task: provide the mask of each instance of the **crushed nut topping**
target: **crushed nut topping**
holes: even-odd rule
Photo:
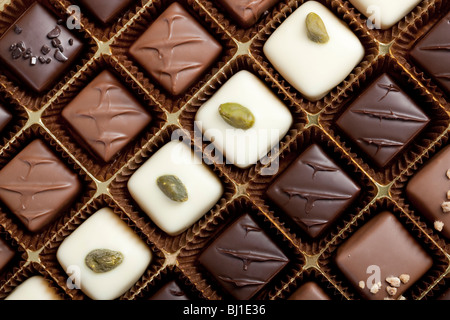
[[[448,169],[446,174],[448,178],[449,180],[450,178],[450,169]]]
[[[436,220],[434,223],[434,228],[438,231],[442,231],[444,226],[444,223],[441,221]]]
[[[390,284],[392,287],[396,287],[396,288],[400,287],[401,282],[400,278],[394,276],[390,276],[386,278],[386,282]]]
[[[380,288],[378,284],[374,284],[370,289],[370,291],[373,295],[374,294],[378,293]]]
[[[362,289],[366,288],[365,287],[365,282],[363,281],[359,281],[359,287]]]
[[[443,202],[441,206],[444,213],[446,213],[450,212],[450,201],[445,201],[447,202]]]
[[[391,287],[392,286],[387,286],[386,289],[387,293],[391,296],[394,296],[397,292],[397,288]]]
[[[399,277],[399,278],[403,284],[407,284],[405,283],[409,282],[410,278],[410,275],[408,274],[401,274]]]

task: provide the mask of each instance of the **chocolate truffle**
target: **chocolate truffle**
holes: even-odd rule
[[[173,95],[179,95],[186,91],[215,61],[222,51],[222,47],[181,5],[175,2],[168,7],[150,26],[130,48],[129,53],[163,88]]]
[[[379,78],[374,81],[368,88],[357,97],[339,118],[336,123],[340,130],[358,147],[369,156],[372,161],[379,167],[384,167],[412,141],[426,126],[430,120],[428,117],[420,108],[395,82],[388,74],[382,74]]]
[[[201,254],[198,259],[201,265],[206,268],[223,289],[235,298],[239,300],[247,300],[251,298],[266,285],[286,266],[289,260],[280,248],[268,236],[249,214],[244,214],[216,238]]]
[[[186,294],[179,286],[176,282],[177,281],[172,280],[166,284],[155,293],[149,300],[190,300]]]
[[[316,282],[312,281],[309,281],[305,283],[292,294],[288,299],[289,300],[331,300],[330,298],[325,292]]]
[[[8,125],[12,118],[12,116],[1,103],[0,106],[0,132]]]
[[[363,46],[356,35],[339,19],[328,9],[317,1],[307,1],[294,11],[271,35],[263,47],[264,54],[273,66],[288,83],[300,92],[303,96],[312,101],[320,100],[345,79],[360,62],[364,58],[365,51]],[[315,13],[322,20],[329,38],[326,43],[319,43],[310,39],[306,22],[309,13]]]
[[[247,168],[255,164],[280,142],[289,130],[293,122],[293,117],[289,110],[265,84],[250,72],[244,70],[238,72],[222,85],[218,91],[201,106],[196,115],[195,122],[203,133],[205,140],[213,141],[213,145],[221,154],[225,155],[227,164],[233,164],[239,168]],[[245,107],[253,116],[254,122],[251,127],[244,129],[234,127],[224,119],[220,111],[221,106],[232,103]]]
[[[186,143],[174,140],[166,144],[154,154],[133,174],[128,182],[128,189],[132,197],[140,207],[158,227],[171,236],[175,236],[183,232],[190,227],[216,204],[223,194],[223,186],[220,180],[210,168],[203,163],[201,158],[196,155]]]
[[[132,228],[109,208],[105,207],[99,210],[92,215],[79,226],[67,237],[63,241],[57,251],[56,257],[64,270],[74,279],[73,284],[78,285],[86,295],[95,300],[114,300],[130,289],[141,277],[147,268],[152,258],[151,250],[143,240],[134,232]]]
[[[0,273],[1,273],[13,258],[15,256],[15,252],[14,251],[4,240],[0,238]]]
[[[68,122],[75,132],[92,151],[105,162],[109,162],[146,127],[151,120],[151,117],[137,99],[108,70],[102,72],[81,91],[64,109],[62,113],[63,118]]]
[[[81,188],[81,184],[76,174],[69,170],[40,139],[36,139],[29,144],[7,164],[0,171],[0,199],[21,221],[29,231],[34,232],[39,231],[47,225],[71,205],[79,194]]]
[[[335,260],[338,267],[364,299],[373,300],[382,300],[386,298],[396,299],[400,296],[427,272],[433,264],[433,260],[422,247],[397,219],[391,212],[384,211],[379,213],[365,224],[337,249]],[[388,282],[391,278],[403,279],[402,275],[408,275],[410,280],[392,285],[392,281]],[[388,287],[396,288],[395,294],[388,294]]]
[[[442,221],[444,225],[441,234],[450,240],[450,213],[444,211],[443,204],[450,201],[448,197],[448,191],[450,191],[450,179],[447,172],[450,168],[450,146],[447,146],[437,154],[430,159],[420,171],[413,176],[407,185],[406,191],[407,197],[411,202],[416,210],[418,215],[423,215],[432,224],[436,221]]]
[[[388,29],[401,20],[421,2],[421,0],[404,0],[400,1],[382,0],[349,0],[357,10],[371,20],[371,27],[378,29]]]
[[[449,13],[437,23],[414,47],[410,53],[410,55],[414,62],[430,76],[450,95],[450,40],[449,36],[450,32],[450,13]]]
[[[0,60],[11,74],[18,77],[32,89],[39,93],[48,89],[70,67],[81,51],[83,47],[82,42],[75,37],[65,26],[57,23],[58,19],[44,7],[35,1],[8,30],[3,35],[0,40]],[[17,28],[20,28],[21,32],[17,32]]]
[[[318,145],[313,144],[296,159],[271,185],[267,191],[267,196],[278,206],[311,237],[315,238],[322,234],[355,200],[358,196],[360,192],[360,187],[343,171],[334,162]]]
[[[264,13],[278,2],[281,0],[219,0],[219,2],[233,19],[243,28],[248,28],[254,25]]]
[[[132,3],[132,0],[79,0],[80,3],[85,7],[99,20],[105,24],[109,23],[121,13],[128,5]]]
[[[12,291],[4,300],[18,300],[22,301],[29,300],[63,300],[59,295],[56,290],[49,281],[42,276],[38,275],[29,278],[23,282]]]

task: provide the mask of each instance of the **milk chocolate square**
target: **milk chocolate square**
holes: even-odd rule
[[[109,23],[121,13],[127,6],[133,2],[132,0],[78,0],[84,6],[98,19],[105,24]]]

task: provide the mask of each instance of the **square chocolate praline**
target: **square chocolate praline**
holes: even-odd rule
[[[388,211],[384,211],[379,213],[354,233],[351,237],[338,247],[335,257],[336,265],[357,291],[367,300],[382,300],[386,298],[397,299],[426,273],[433,266],[433,259],[401,223],[394,214]],[[399,284],[395,294],[391,295],[387,293],[387,288],[390,284],[385,280],[389,277],[395,277],[400,278],[401,275],[408,275],[410,280]],[[378,291],[372,287],[376,284],[381,286]],[[364,286],[360,286],[360,282],[364,282]]]
[[[414,62],[430,76],[445,90],[447,94],[450,94],[450,35],[450,11],[416,44],[410,52],[410,56]]]
[[[15,252],[4,240],[0,238],[0,274],[11,261],[14,257],[15,256]]]
[[[436,221],[442,221],[444,224],[441,234],[450,240],[450,213],[445,213],[442,206],[445,202],[449,202],[448,193],[450,190],[450,179],[447,175],[450,168],[450,146],[447,146],[427,162],[424,167],[414,175],[408,183],[406,189],[406,193],[407,197],[417,211],[417,215],[423,215],[432,225]]]
[[[232,18],[243,28],[248,28],[254,25],[264,13],[277,3],[281,0],[279,0],[219,0],[218,2],[222,5]]]
[[[175,280],[172,280],[159,289],[158,291],[149,298],[149,300],[190,300],[190,299],[181,287],[179,286]]]
[[[150,26],[129,49],[129,54],[168,92],[176,96],[186,91],[215,61],[222,51],[222,47],[214,37],[179,4],[175,2],[168,7]]]
[[[10,112],[0,103],[0,132],[9,124],[12,118],[12,116]]]
[[[103,23],[107,24],[111,22],[129,5],[134,1],[130,0],[79,0],[80,3],[85,7],[99,20]]]
[[[331,300],[331,299],[328,295],[316,282],[312,281],[309,281],[303,284],[289,296],[288,300]]]
[[[268,189],[266,194],[273,202],[307,233],[310,237],[315,238],[319,236],[353,203],[360,193],[360,188],[317,144],[313,144],[298,157],[271,185]]]
[[[430,121],[429,117],[425,114],[412,98],[408,96],[392,78],[387,74],[382,74],[364,91],[356,98],[337,120],[336,125],[351,141],[355,145],[367,155],[373,162],[377,166],[381,168],[386,166],[415,139]]]
[[[146,111],[142,105],[110,71],[104,70],[93,80],[66,106],[62,112],[62,116],[69,124],[82,141],[94,154],[105,162],[109,162],[145,128],[150,122],[152,117]]]
[[[23,82],[36,92],[40,93],[48,89],[69,68],[83,48],[82,42],[75,37],[64,25],[58,23],[58,18],[56,17],[38,2],[34,2],[26,11],[3,35],[0,40],[0,59],[9,73],[20,78]]]
[[[203,267],[205,267],[212,276],[227,293],[239,300],[247,300],[251,298],[266,285],[287,265],[289,259],[278,246],[264,231],[249,214],[244,214],[230,226],[211,243],[201,254],[198,260]]]
[[[23,224],[30,232],[38,232],[55,219],[64,210],[71,206],[81,189],[81,183],[78,178],[76,173],[70,171],[42,140],[36,139],[29,144],[0,170],[0,199]]]

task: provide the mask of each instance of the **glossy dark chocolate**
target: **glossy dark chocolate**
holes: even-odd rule
[[[249,214],[244,214],[230,226],[221,234],[203,251],[198,260],[209,272],[224,290],[239,300],[246,300],[251,298],[269,282],[274,276],[278,274],[289,261],[287,257],[281,250],[267,235],[259,225],[258,225]]]
[[[19,218],[29,231],[34,232],[39,231],[52,221],[64,210],[71,205],[80,192],[81,184],[76,174],[70,171],[52,152],[41,140],[36,139],[28,145],[8,163],[0,171],[0,200]]]
[[[110,161],[147,126],[151,120],[151,116],[145,110],[140,103],[111,72],[106,70],[102,72],[81,91],[64,109],[62,113],[63,118],[68,122],[75,132],[89,147],[96,155],[106,162]]]
[[[12,116],[10,112],[1,104],[0,105],[0,132],[8,125],[12,118]]]
[[[0,40],[0,59],[9,73],[21,80],[36,92],[41,92],[50,88],[64,73],[71,65],[81,51],[83,44],[62,24],[58,24],[58,19],[38,2],[34,2],[27,10],[3,35]]]
[[[274,181],[267,191],[267,196],[309,235],[314,238],[320,236],[352,203],[358,196],[360,192],[360,187],[344,172],[338,167],[318,145],[314,144],[309,147]]]
[[[240,26],[244,28],[248,28],[254,25],[266,11],[281,0],[219,0],[218,2],[223,6],[228,13]]]
[[[116,18],[125,8],[133,2],[132,0],[79,0],[80,3],[85,7],[98,19],[102,22],[106,24],[112,22],[112,20]]]
[[[176,282],[177,281],[172,280],[166,284],[155,293],[149,300],[190,300],[186,294],[179,286]]]
[[[289,296],[288,300],[331,300],[330,298],[325,292],[318,284],[313,281],[309,281],[300,286],[291,296]]]
[[[416,44],[410,53],[411,57],[416,64],[430,76],[450,95],[450,11]]]
[[[336,123],[340,130],[358,147],[369,156],[376,166],[380,167],[384,167],[412,141],[426,126],[430,120],[428,117],[412,99],[400,88],[390,76],[386,74],[382,74],[379,78],[372,83],[362,94],[357,97],[339,118]]]
[[[406,191],[407,197],[411,202],[416,210],[417,215],[423,215],[433,227],[434,221],[442,221],[444,226],[441,232],[446,238],[450,239],[450,213],[445,213],[442,208],[442,204],[449,201],[447,194],[450,189],[450,180],[447,176],[447,172],[450,168],[450,146],[447,146],[437,154],[430,159],[420,171],[413,176],[407,185]]]
[[[129,51],[130,55],[164,88],[170,93],[174,95],[179,95],[188,89],[211,65],[218,57],[222,50],[221,45],[179,4],[175,2],[166,9],[151,25],[131,47]]]
[[[0,238],[0,273],[1,273],[13,258],[15,256],[15,252],[14,251],[4,240]]]
[[[433,264],[433,260],[422,247],[397,219],[391,212],[384,211],[377,214],[359,229],[346,241],[338,247],[335,257],[336,265],[364,299],[373,300],[382,300],[386,298],[396,299],[401,295],[426,273]],[[392,296],[388,294],[386,289],[388,285],[386,278],[391,276],[398,277],[403,274],[410,275],[410,280],[406,283],[399,286],[396,294]],[[378,282],[382,283],[379,291],[375,293],[370,292],[373,283],[377,284]],[[365,284],[363,289],[359,284],[362,280]]]

